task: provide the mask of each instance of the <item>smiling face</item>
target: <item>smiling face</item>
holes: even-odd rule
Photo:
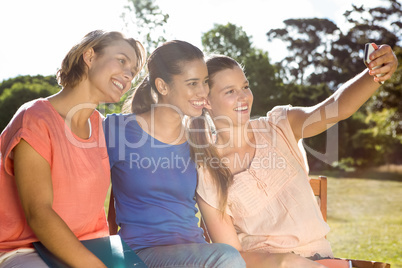
[[[211,79],[213,79],[208,99],[210,105],[209,109],[211,116],[215,119],[215,123],[218,128],[233,126],[245,125],[250,120],[250,116],[253,100],[253,96],[249,87],[249,83],[244,73],[240,67],[234,66],[233,68],[229,68],[216,72]]]
[[[199,116],[202,114],[202,110],[206,104],[206,99],[209,93],[208,80],[208,71],[204,60],[200,59],[196,59],[191,61],[186,61],[182,63],[182,72],[177,75],[173,75],[170,83],[166,85],[166,91],[162,91],[162,96],[159,103],[163,104],[172,105],[172,109],[178,110],[185,115],[192,116]]]
[[[105,47],[102,53],[94,53],[92,58],[87,60],[88,70],[88,81],[90,82],[91,94],[98,102],[118,102],[123,95],[131,88],[131,83],[136,73],[137,67],[137,56],[133,47],[127,42],[123,40],[113,42],[110,46]]]

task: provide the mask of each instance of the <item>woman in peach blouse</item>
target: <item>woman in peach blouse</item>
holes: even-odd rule
[[[248,267],[324,267],[309,259],[332,258],[333,254],[329,243],[326,238],[329,228],[322,216],[309,184],[308,168],[304,150],[300,143],[301,139],[317,135],[338,122],[351,116],[379,87],[379,82],[389,79],[397,67],[397,59],[389,46],[384,45],[371,54],[370,70],[365,70],[346,83],[326,100],[312,107],[277,106],[265,116],[250,121],[250,114],[253,98],[248,81],[240,65],[233,59],[223,56],[215,56],[207,61],[210,90],[207,114],[193,121],[190,130],[208,127],[213,131],[206,135],[191,131],[193,156],[199,164],[199,182],[197,190],[197,201],[210,236],[213,242],[230,244],[240,251]],[[383,66],[374,70],[375,66]],[[202,144],[208,146],[194,146]]]

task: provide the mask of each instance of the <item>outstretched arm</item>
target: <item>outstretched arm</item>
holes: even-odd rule
[[[314,268],[324,268],[326,267],[318,263],[299,256],[295,254],[289,253],[278,254],[261,252],[249,252],[243,251],[241,244],[238,238],[230,216],[226,214],[222,215],[219,211],[208,204],[197,194],[197,202],[212,242],[229,244],[238,250],[241,254],[246,263],[247,267],[252,268],[280,267],[283,268],[299,267]]]
[[[17,146],[13,149],[14,157],[14,166],[15,178],[20,199],[28,224],[35,234],[45,247],[71,267],[107,267],[94,255],[81,243],[63,220],[52,208],[53,200],[53,192],[50,167],[47,161],[25,141],[21,140]]]
[[[386,45],[381,45],[379,49],[373,52],[370,56],[371,61],[369,65],[369,70],[367,69],[340,87],[337,91],[324,101],[312,107],[291,107],[288,114],[289,121],[296,139],[311,137],[317,135],[326,130],[336,123],[349,117],[359,109],[375,92],[380,86],[379,82],[389,79],[395,71],[398,64],[397,59],[390,46]],[[372,69],[377,66],[383,66],[377,69]],[[381,77],[377,77],[378,74],[384,74]]]

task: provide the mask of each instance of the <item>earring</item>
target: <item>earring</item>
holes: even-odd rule
[[[163,96],[167,95],[167,89],[165,88],[164,87],[161,93]]]
[[[208,111],[204,109],[204,115],[206,119],[207,124],[210,130],[211,136],[211,140],[213,144],[216,144],[217,142],[217,133],[216,128],[210,115]]]

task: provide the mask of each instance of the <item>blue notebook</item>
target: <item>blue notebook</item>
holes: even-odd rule
[[[112,235],[112,236],[94,239],[86,240],[81,241],[83,245],[87,248],[94,254],[109,268],[124,268],[128,267],[143,268],[148,268],[145,264],[131,248],[121,239],[119,235]],[[51,253],[42,243],[38,242],[34,242],[33,244],[38,253],[48,266],[52,268],[68,268],[68,266],[66,265]]]

